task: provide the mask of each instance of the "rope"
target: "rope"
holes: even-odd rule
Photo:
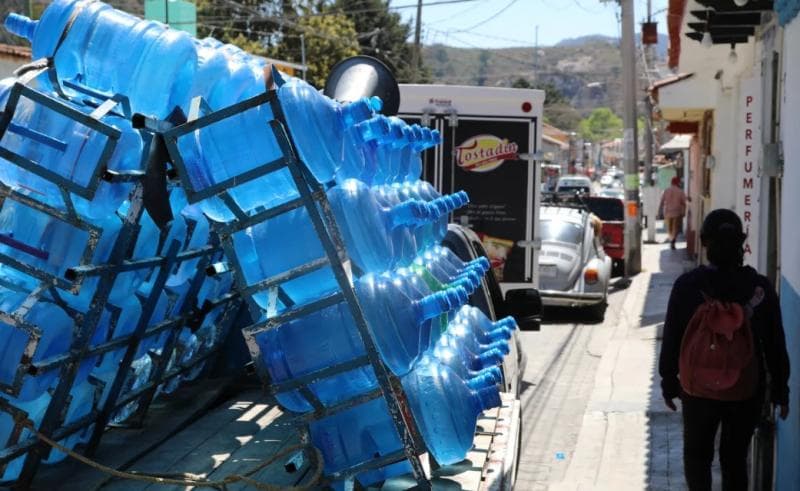
[[[232,474],[220,480],[210,480],[200,475],[189,473],[167,473],[163,474],[132,471],[122,471],[102,464],[77,453],[36,430],[30,420],[24,420],[23,425],[33,432],[35,436],[49,445],[88,466],[117,478],[163,485],[185,485],[226,490],[228,485],[238,482],[244,483],[263,491],[308,491],[314,488],[322,476],[323,468],[322,464],[323,460],[321,453],[316,447],[300,444],[291,446],[263,461],[253,468],[241,474]],[[316,463],[315,469],[309,484],[298,486],[280,486],[261,482],[249,477],[278,460],[298,451],[308,448],[313,450]]]

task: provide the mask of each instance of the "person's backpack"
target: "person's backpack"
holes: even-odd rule
[[[758,385],[758,362],[755,342],[750,323],[753,308],[763,299],[763,290],[758,286],[752,300],[745,306],[732,302],[722,302],[711,297],[704,293],[704,301],[696,310],[688,324],[682,340],[679,361],[680,382],[684,392],[692,396],[725,401],[745,400],[755,395]]]

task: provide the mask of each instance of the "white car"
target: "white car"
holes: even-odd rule
[[[592,215],[583,207],[577,206],[556,205],[542,207],[540,214],[540,235],[542,242],[539,260],[539,290],[544,306],[591,307],[595,316],[601,319],[604,314],[613,260],[605,253],[596,233]]]
[[[606,187],[611,187],[615,179],[613,175],[607,174],[603,174],[605,175],[602,175],[599,182],[600,182],[601,186]]]
[[[576,193],[580,194],[591,195],[592,183],[588,177],[581,175],[568,175],[560,177],[556,185],[555,192],[558,195],[564,197],[575,195]]]

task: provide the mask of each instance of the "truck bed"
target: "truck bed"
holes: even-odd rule
[[[183,387],[168,398],[153,404],[143,428],[111,428],[103,438],[94,459],[113,468],[160,474],[191,473],[217,480],[229,475],[248,471],[285,448],[299,443],[297,433],[291,425],[289,415],[267,402],[262,389],[256,386],[232,387],[229,379],[215,379]],[[474,445],[465,462],[433,470],[433,489],[442,489],[486,490],[511,489],[516,472],[519,429],[519,401],[508,394],[503,394],[503,406],[486,412],[479,421]],[[107,491],[187,489],[183,486],[168,486],[140,481],[117,479],[69,458],[59,464],[41,467],[33,484],[33,489],[53,489],[56,482],[60,490],[102,490]],[[287,471],[284,458],[271,464],[252,476],[261,482],[284,486],[308,484],[313,472],[307,460],[291,472]],[[401,476],[369,489],[391,491],[413,487],[411,476]],[[227,489],[246,489],[246,485],[234,484]]]

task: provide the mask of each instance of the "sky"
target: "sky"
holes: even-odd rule
[[[422,19],[423,23],[422,44],[445,44],[451,46],[493,48],[519,46],[534,46],[536,39],[536,26],[539,25],[538,42],[540,46],[551,46],[563,39],[592,34],[600,34],[619,37],[618,8],[617,1],[605,3],[597,0],[423,0]],[[416,2],[412,0],[393,0],[390,5],[413,25],[416,14]],[[659,33],[666,33],[666,7],[669,0],[652,0],[652,7]],[[638,23],[645,20],[647,0],[634,0],[634,9],[638,32]]]

